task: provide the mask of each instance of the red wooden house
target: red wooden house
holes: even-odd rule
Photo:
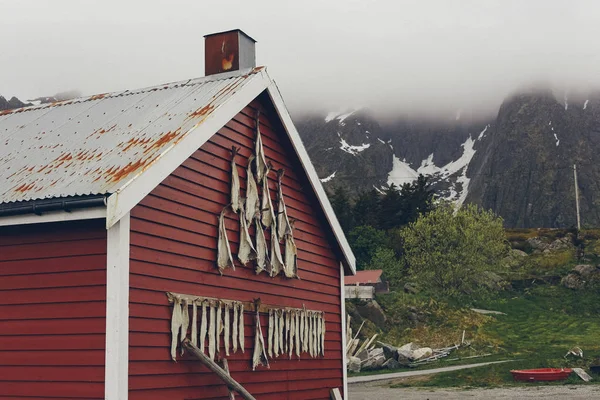
[[[344,275],[355,273],[353,256],[275,83],[263,67],[254,68],[254,41],[238,30],[207,36],[206,55],[206,77],[152,87],[6,111],[0,114],[0,399],[208,399],[227,398],[228,390],[219,378],[187,353],[173,361],[170,356],[172,307],[165,293],[170,292],[247,302],[259,297],[263,305],[312,309],[325,313],[324,356],[279,357],[270,359],[270,368],[251,368],[254,331],[253,313],[247,309],[243,317],[246,351],[228,356],[231,376],[258,399],[327,399],[332,388],[340,388],[345,396]],[[239,147],[238,163],[242,195],[246,189],[246,165],[255,148],[258,116],[266,160],[286,172],[281,184],[289,218],[293,219],[299,279],[255,273],[253,266],[238,263],[220,274],[216,266],[219,213],[230,203],[231,147]],[[227,213],[225,224],[232,253],[238,252],[240,230],[236,214]],[[267,180],[275,203],[277,180],[272,173]],[[264,313],[259,316],[263,328],[269,323]]]

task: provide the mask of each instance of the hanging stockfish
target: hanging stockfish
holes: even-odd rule
[[[214,304],[210,304],[210,308],[209,329],[208,333],[209,347],[209,356],[213,361],[215,357],[216,334],[217,330],[216,323],[216,308]]]
[[[205,350],[205,340],[207,332],[207,306],[206,301],[202,301],[202,309],[201,324],[200,328],[199,347],[203,353]]]
[[[248,230],[248,225],[245,216],[245,212],[243,208],[244,202],[243,200],[241,201],[242,207],[240,210],[240,238],[238,254],[238,259],[243,265],[247,265],[249,261],[257,258],[257,252],[252,242],[251,237]]]
[[[292,230],[290,224],[284,200],[282,186],[282,182],[285,171],[284,169],[280,169],[277,171],[278,189],[277,199],[278,203],[277,220],[278,237],[279,241],[283,240],[286,234],[292,234]]]
[[[188,301],[183,299],[182,304],[182,320],[180,337],[181,343],[187,336],[187,332],[189,324],[189,312]],[[184,348],[185,347],[181,346],[181,355],[185,354],[184,353]]]
[[[314,324],[312,312],[308,312],[308,328],[309,326],[308,333],[308,343],[309,353],[311,357],[314,357],[313,347],[314,343],[314,339],[313,335],[314,331]]]
[[[273,345],[274,347],[273,352],[275,357],[278,357],[279,353],[279,318],[278,314],[279,312],[278,310],[274,310],[274,319],[273,330],[274,328],[273,337]]]
[[[216,306],[217,310],[216,319],[217,323],[216,334],[216,353],[219,354],[220,352],[220,338],[223,328],[223,324],[221,316],[222,316],[222,312],[221,303],[217,302]]]
[[[302,310],[301,313],[300,327],[301,326],[300,332],[302,348],[302,352],[306,352],[307,350],[306,335],[306,325],[305,310]]]
[[[280,309],[279,314],[279,326],[278,324],[279,332],[279,345],[281,354],[284,354],[284,338],[285,320],[284,311]]]
[[[247,175],[246,198],[246,205],[245,209],[246,215],[246,220],[247,224],[251,224],[255,216],[258,211],[259,203],[259,199],[257,185],[252,172],[251,163],[255,156],[251,155],[248,160]]]
[[[296,354],[299,359],[300,357],[301,348],[300,346],[301,328],[300,323],[301,319],[300,312],[296,310],[295,315],[295,334],[294,332],[295,340],[295,344]]]
[[[265,347],[264,340],[260,323],[259,310],[259,306],[260,302],[258,300],[255,304],[256,311],[255,318],[255,333],[254,348],[252,360],[253,362],[252,364],[253,372],[259,364],[270,368],[267,356],[265,352]]]
[[[316,349],[316,354],[318,357],[321,353],[321,346],[322,342],[321,338],[322,334],[322,323],[320,314],[317,314],[316,319],[317,326],[316,333],[317,331]]]
[[[237,302],[232,305],[233,309],[233,313],[232,334],[232,348],[234,353],[236,353],[238,348],[238,304]]]
[[[287,278],[296,278],[298,277],[297,273],[298,269],[297,264],[297,248],[294,241],[292,234],[286,234],[285,237],[284,263],[283,269],[284,273]]]
[[[233,212],[237,213],[240,208],[239,196],[240,192],[240,183],[239,176],[235,159],[240,149],[232,145],[231,154],[232,152],[231,165],[232,174],[231,185],[231,207]]]
[[[303,340],[303,350],[304,352],[308,352],[309,348],[309,320],[308,315],[306,309],[304,309],[303,312],[304,325]]]
[[[257,132],[255,144],[256,164],[257,178],[259,183],[262,182],[265,175],[265,171],[267,166],[264,151],[260,129],[260,124],[259,117],[261,112],[257,111],[256,120],[256,128]]]
[[[262,224],[265,228],[272,227],[274,221],[276,220],[275,213],[270,194],[268,179],[268,174],[271,172],[272,165],[269,161],[264,177],[262,181],[262,190],[261,213],[261,218]]]
[[[257,275],[258,274],[267,269],[270,273],[269,259],[268,254],[268,250],[265,236],[264,231],[261,224],[258,215],[255,219],[256,243],[256,267],[255,271]]]
[[[323,312],[321,315],[321,325],[322,323],[321,332],[321,355],[324,356],[325,356],[325,348],[324,350],[325,344],[325,334],[326,330],[325,317]]]
[[[192,320],[191,339],[191,343],[196,346],[197,346],[198,335],[197,334],[197,305],[195,301],[192,301]]]
[[[290,311],[292,312],[288,312],[289,320],[289,324],[288,343],[289,355],[289,359],[293,358],[292,357],[294,346],[295,324],[295,311]]]
[[[274,224],[271,228],[271,250],[270,261],[271,269],[270,276],[273,277],[277,276],[284,268],[283,263],[279,242],[277,236],[276,230]]]
[[[268,328],[268,356],[273,359],[273,328],[274,322],[273,313],[273,309],[269,309]]]
[[[317,349],[318,345],[318,330],[317,317],[316,313],[313,312],[313,317],[312,315],[313,323],[313,357],[317,357],[318,353]]]
[[[230,355],[229,351],[230,345],[230,305],[228,304],[224,304],[224,312],[223,316],[224,322],[224,343],[226,357]]]
[[[231,268],[235,271],[235,268],[229,242],[227,235],[225,224],[225,212],[227,208],[226,206],[220,214],[219,221],[218,251],[218,259],[217,263],[220,274],[222,275],[224,270],[227,268]]]
[[[183,321],[181,300],[177,298],[173,298],[173,309],[171,323],[171,332],[172,336],[171,349],[171,357],[173,361],[176,361],[176,352],[178,341],[178,339]]]
[[[244,338],[245,340],[244,333],[244,305],[241,303],[239,303],[239,310],[238,321],[239,327],[238,325],[239,345],[240,349],[244,354]]]
[[[285,314],[285,330],[284,335],[285,347],[285,351],[288,352],[289,351],[290,343],[289,339],[290,331],[290,311],[286,311]]]

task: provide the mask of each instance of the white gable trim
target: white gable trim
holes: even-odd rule
[[[348,392],[347,363],[347,356],[346,352],[347,346],[347,339],[346,335],[347,329],[346,323],[347,321],[345,303],[345,287],[344,285],[345,271],[344,267],[342,263],[340,263],[340,296],[341,308],[342,352],[343,383],[343,396],[344,400],[349,399]]]
[[[324,212],[327,220],[342,251],[346,267],[351,274],[356,274],[355,258],[306,150],[288,112],[282,97],[276,85],[270,78],[264,68],[255,74],[237,93],[215,110],[198,126],[189,131],[179,143],[171,145],[162,155],[147,168],[134,177],[124,186],[108,197],[106,225],[108,229],[116,223],[156,187],[238,113],[264,91],[268,93],[295,151],[298,156],[311,185]]]
[[[331,227],[344,255],[347,266],[353,276],[356,272],[355,263],[355,258],[349,244],[321,183],[297,130],[288,112],[283,99],[276,84],[272,81],[268,88],[268,93],[272,101],[296,152],[307,175],[310,183],[324,212],[328,222]]]
[[[107,266],[106,307],[105,368],[105,400],[128,400],[128,394],[129,308],[129,269],[130,235],[130,216],[128,212],[118,222],[108,229],[107,236]]]
[[[62,210],[56,211],[45,212],[41,215],[31,214],[8,216],[0,218],[0,226],[8,226],[34,224],[44,223],[61,222],[79,220],[102,219],[106,218],[106,207],[98,207],[96,208],[92,208],[76,209],[69,212],[63,211]]]

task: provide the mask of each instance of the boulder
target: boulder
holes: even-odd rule
[[[418,360],[429,357],[433,354],[433,350],[431,348],[427,347],[422,347],[424,348],[420,348],[413,351],[413,360]]]
[[[582,277],[586,279],[588,279],[592,277],[592,275],[596,275],[598,274],[598,270],[595,266],[587,264],[579,264],[581,265],[576,265],[573,269],[573,271],[577,273]]]
[[[516,249],[512,249],[508,255],[514,258],[519,258],[526,257],[527,255],[527,253],[521,250]]]
[[[369,358],[368,360],[363,363],[362,362],[361,368],[365,370],[372,370],[381,368],[384,363],[385,363],[386,359],[382,351],[381,354],[374,355]]]
[[[409,360],[414,360],[414,351],[418,350],[420,346],[418,346],[411,342],[411,343],[406,344],[397,349],[397,360],[399,361],[404,359]]]
[[[397,351],[396,355],[395,357],[399,365],[403,366],[407,366],[411,363],[410,359],[406,356],[404,352]]]
[[[368,350],[364,349],[360,352],[354,356],[358,358],[362,361],[364,361],[368,359],[369,358],[369,354]]]
[[[357,357],[350,356],[349,358],[348,356],[348,370],[356,373],[360,372],[361,368],[361,360]]]
[[[537,237],[533,237],[528,239],[527,238],[527,243],[534,249],[536,250],[543,251],[547,249],[549,245],[542,240],[541,238]]]
[[[385,314],[378,303],[374,300],[370,300],[362,304],[356,306],[359,313],[362,317],[369,320],[375,324],[378,328],[383,328],[385,324],[386,318]]]
[[[579,274],[573,273],[571,273],[561,279],[561,284],[566,287],[570,289],[574,289],[575,290],[583,288],[585,284],[585,282]]]
[[[379,342],[378,343],[382,346],[384,357],[385,355],[386,359],[394,358],[397,353],[397,348],[391,345],[385,343]]]
[[[398,361],[393,358],[390,358],[386,360],[382,366],[382,368],[392,369],[396,369],[400,367],[401,367],[401,365]]]

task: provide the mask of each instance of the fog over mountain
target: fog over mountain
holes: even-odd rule
[[[342,0],[289,2],[261,0],[250,3],[239,0],[229,1],[226,7],[220,3],[185,0],[164,1],[66,0],[20,2],[1,0],[0,24],[9,40],[3,42],[0,54],[0,93],[5,96],[31,99],[75,88],[87,94],[141,87],[203,75],[203,34],[240,27],[257,40],[257,64],[268,66],[293,113],[299,114],[305,111],[365,106],[381,114],[453,115],[461,110],[475,115],[496,113],[502,101],[515,89],[539,81],[548,82],[557,92],[586,91],[600,83],[600,54],[595,43],[600,35],[600,3],[593,0],[463,0],[459,1],[431,0]]]

